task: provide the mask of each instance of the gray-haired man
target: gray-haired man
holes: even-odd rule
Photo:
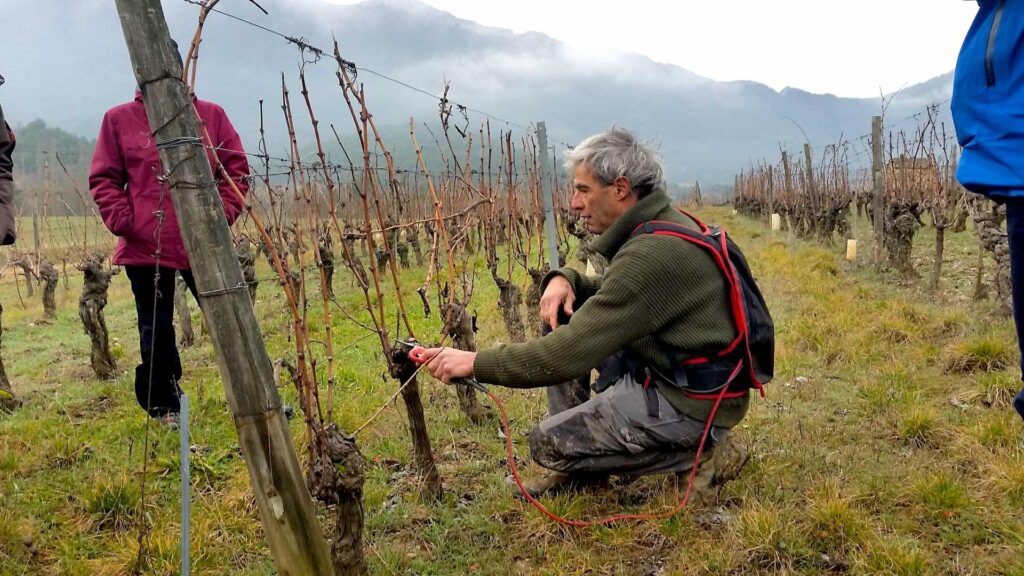
[[[677,363],[726,348],[738,338],[725,280],[709,253],[697,246],[675,238],[651,234],[633,235],[638,226],[657,219],[696,229],[698,223],[670,206],[659,153],[624,129],[616,128],[588,138],[566,155],[565,165],[573,177],[572,209],[577,210],[591,232],[600,235],[591,246],[610,261],[602,277],[587,277],[567,267],[550,273],[542,282],[541,319],[556,328],[560,311],[572,319],[547,336],[522,344],[509,344],[474,353],[448,349],[427,350],[429,372],[444,381],[473,376],[480,381],[515,388],[541,387],[562,382],[587,374],[606,359],[624,351],[630,360],[630,369],[602,370],[603,391],[584,403],[543,420],[529,435],[533,460],[550,471],[527,485],[531,494],[614,475],[635,475],[690,470],[714,402],[689,396],[667,379],[651,374],[671,374]],[[744,393],[720,401],[710,432],[711,462],[702,466],[702,481],[736,475],[746,455],[727,441],[728,431],[746,415],[749,395]]]

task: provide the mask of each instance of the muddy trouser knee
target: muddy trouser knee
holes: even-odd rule
[[[559,472],[579,474],[620,474],[639,475],[685,471],[692,467],[705,422],[681,414],[654,388],[647,390],[630,375],[626,375],[606,390],[586,402],[542,421],[530,434],[530,445],[533,458],[539,465]],[[716,441],[723,440],[728,430],[713,427],[705,451]]]

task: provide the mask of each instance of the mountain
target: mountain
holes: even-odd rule
[[[397,148],[408,150],[408,121],[415,116],[419,141],[425,149],[437,149],[423,124],[438,125],[438,100],[378,76],[382,74],[438,95],[450,81],[449,99],[469,107],[465,120],[457,109],[450,120],[476,134],[489,112],[492,135],[545,120],[551,143],[562,148],[615,123],[660,142],[670,179],[677,182],[731,183],[733,172],[757,159],[778,157],[780,146],[797,152],[806,138],[817,147],[869,133],[871,116],[881,111],[881,98],[856,99],[809,93],[792,87],[778,92],[757,82],[719,82],[637,54],[577,49],[538,33],[518,34],[460,19],[414,0],[371,0],[351,6],[328,5],[318,0],[259,0],[269,16],[245,0],[225,0],[217,8],[327,50],[337,37],[344,58],[357,63],[373,117]],[[8,121],[25,124],[36,118],[88,138],[94,137],[104,110],[132,97],[134,82],[117,15],[110,0],[5,0],[5,13],[18,15],[0,39],[0,71],[7,79],[0,96]],[[339,90],[332,58],[317,59],[280,37],[215,13],[206,22],[200,56],[197,92],[225,106],[251,152],[258,149],[261,99],[269,152],[276,156],[287,156],[287,134],[280,107],[282,73],[287,83],[303,149],[310,150],[311,134],[298,80],[298,69],[304,58],[309,93],[327,140],[334,141],[328,125],[333,123],[345,139],[352,139],[353,124]],[[939,114],[947,122],[952,73],[900,90],[885,111],[890,124],[921,111],[929,103],[946,101]],[[165,0],[164,7],[172,33],[186,51],[195,26],[197,7],[181,0]],[[413,168],[411,153],[399,158],[401,167]],[[914,123],[908,120],[895,128],[912,130]]]

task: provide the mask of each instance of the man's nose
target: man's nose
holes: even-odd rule
[[[580,198],[580,194],[576,191],[574,191],[570,199],[570,208],[578,211],[583,209],[583,204]]]

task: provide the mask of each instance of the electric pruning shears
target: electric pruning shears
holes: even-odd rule
[[[423,366],[433,358],[425,355],[427,349],[414,340],[407,341],[397,341],[401,344],[410,348],[407,354],[408,359],[417,365]],[[489,393],[486,387],[477,380],[471,377],[465,378],[457,378],[452,380],[452,384],[460,384],[468,386],[485,394]]]

